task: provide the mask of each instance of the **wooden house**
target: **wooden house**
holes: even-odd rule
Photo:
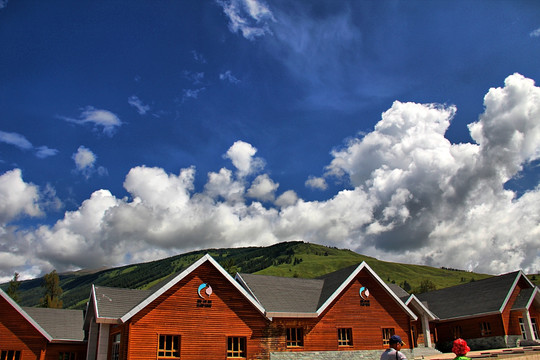
[[[86,344],[84,340],[83,323],[83,310],[73,310],[21,307],[0,289],[0,359],[5,360],[84,360],[86,356]]]
[[[527,342],[539,340],[538,325],[540,318],[540,296],[538,288],[531,283],[522,271],[516,271],[511,273],[417,295],[418,300],[436,317],[431,321],[436,333],[437,347],[442,350],[449,351],[452,341],[457,338],[464,338],[472,349],[479,349],[514,347]]]
[[[301,279],[239,274],[235,280],[210,256],[206,255],[179,274],[149,290],[133,290],[93,286],[86,313],[84,328],[88,335],[87,360],[102,359],[269,359],[272,354],[296,352],[371,351],[380,354],[392,334],[411,340],[410,323],[418,318],[365,263],[333,273],[318,279]],[[318,358],[313,352],[312,360]]]

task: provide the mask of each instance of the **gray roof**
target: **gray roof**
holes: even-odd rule
[[[488,313],[492,313],[500,311],[511,289],[521,272],[518,271],[502,275],[442,289],[416,295],[429,309],[432,312],[441,320],[473,316]]]
[[[312,279],[289,278],[262,275],[244,274],[240,274],[241,277],[255,297],[268,312],[308,313],[315,313],[318,308],[319,301],[324,284],[324,280]]]
[[[391,284],[387,284],[390,289],[404,302],[410,297],[410,294],[402,288],[399,285],[390,283]]]
[[[274,312],[291,313],[316,313],[321,306],[326,302],[345,281],[358,267],[358,264],[334,272],[315,279],[291,278],[273,276],[246,274],[239,274],[250,290],[265,309],[270,313]]]
[[[120,318],[140,303],[155,291],[147,290],[129,289],[95,286],[95,293],[99,317],[102,318],[111,318],[116,319]]]
[[[536,288],[530,288],[526,289],[522,289],[518,295],[512,307],[512,310],[516,309],[525,309],[527,306],[535,289]]]
[[[42,308],[24,307],[23,310],[49,334],[55,340],[84,341],[84,335],[83,326],[84,316],[82,310],[53,309],[49,308]]]

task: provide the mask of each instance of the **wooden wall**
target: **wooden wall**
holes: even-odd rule
[[[266,332],[269,323],[263,315],[252,305],[245,298],[220,272],[207,262],[203,264],[136,315],[126,324],[111,331],[112,335],[123,327],[129,327],[129,341],[122,341],[123,351],[131,359],[155,359],[158,347],[159,335],[179,335],[181,356],[182,360],[197,359],[225,359],[227,350],[227,336],[247,337],[247,359],[264,359],[269,357]],[[200,299],[197,293],[198,287],[203,283],[209,283],[214,291],[208,299],[212,301],[211,307],[198,307],[196,302]]]
[[[42,351],[45,351],[47,344],[47,340],[21,315],[2,297],[0,297],[0,351],[7,350],[14,350],[21,351],[21,360],[34,360],[39,359]]]
[[[275,344],[277,351],[337,351],[360,350],[376,350],[384,348],[382,338],[382,328],[393,328],[396,334],[401,336],[406,343],[405,348],[411,348],[410,329],[410,318],[400,305],[385,291],[383,287],[364,270],[334,302],[319,319],[275,319],[272,325],[279,340]],[[286,348],[286,327],[304,327],[304,346],[300,348]],[[353,335],[353,346],[338,346],[338,328],[351,328]],[[369,306],[362,306],[359,291],[362,286],[366,287],[370,290]]]

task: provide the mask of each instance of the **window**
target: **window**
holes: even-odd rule
[[[531,318],[531,322],[533,330],[533,334],[535,338],[535,340],[539,340],[538,328],[536,320],[536,318]]]
[[[482,322],[481,325],[481,335],[484,336],[489,335],[491,334],[491,330],[490,323],[488,322]]]
[[[173,335],[160,335],[159,340],[158,356],[158,360],[161,359],[180,359],[179,343],[180,345],[180,337]]]
[[[302,347],[303,345],[303,328],[287,328],[287,347]]]
[[[228,337],[228,341],[227,356],[229,358],[246,358],[246,338],[244,337]]]
[[[389,345],[389,341],[391,337],[391,336],[395,334],[394,329],[395,328],[382,328],[382,334],[383,342],[383,346],[385,346]]]
[[[76,354],[72,352],[60,352],[59,355],[58,360],[76,360]]]
[[[523,340],[527,340],[526,330],[525,327],[524,323],[523,318],[519,318],[519,324],[522,337]]]
[[[457,325],[459,326],[455,326],[452,328],[452,332],[453,338],[454,340],[460,338],[462,338],[462,330],[461,326]]]
[[[350,328],[339,328],[338,331],[338,346],[351,346],[353,345],[352,338],[352,329]]]
[[[115,334],[113,338],[111,352],[111,360],[119,360],[120,347],[121,335],[120,333],[116,334]]]
[[[19,360],[21,352],[19,351],[9,350],[5,350],[0,352],[0,360]]]

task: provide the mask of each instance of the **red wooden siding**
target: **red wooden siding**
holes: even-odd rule
[[[222,274],[207,262],[203,264],[142,310],[122,327],[129,327],[129,341],[122,340],[123,353],[127,353],[129,359],[156,359],[159,335],[180,335],[180,352],[182,360],[197,359],[226,359],[227,336],[246,337],[248,359],[268,358],[268,352],[265,332],[268,322]],[[198,288],[203,282],[211,285],[213,292],[209,299],[213,302],[211,307],[197,307],[197,302],[200,298],[197,293]]]
[[[46,338],[40,333],[0,295],[0,351],[5,350],[12,350],[21,351],[21,360],[33,360],[40,359],[41,353],[46,350],[47,342]]]
[[[410,318],[405,311],[368,272],[364,269],[348,287],[318,319],[275,319],[272,325],[273,333],[277,336],[274,346],[276,351],[321,351],[374,350],[383,349],[382,334],[382,328],[393,328],[396,334],[401,336],[406,343],[405,349],[411,347],[410,330]],[[304,327],[304,346],[300,348],[286,348],[286,331],[287,327]],[[353,346],[338,346],[338,328],[352,328]],[[370,290],[369,306],[362,306],[359,291],[362,286],[366,287]]]

